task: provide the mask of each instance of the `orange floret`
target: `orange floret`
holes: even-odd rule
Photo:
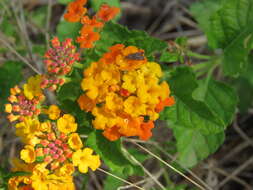
[[[143,122],[140,127],[140,132],[139,136],[141,140],[148,140],[152,135],[151,129],[155,128],[154,127],[154,122],[150,120],[151,121],[145,122]]]
[[[80,33],[82,34],[78,37],[77,38],[77,43],[80,43],[80,47],[83,48],[92,48],[94,44],[93,43],[98,40],[100,39],[100,37],[99,33],[93,31],[93,27],[87,26],[83,26]]]
[[[87,112],[92,111],[92,109],[96,106],[96,102],[88,97],[86,94],[84,94],[80,96],[77,101],[81,109],[87,111]]]
[[[113,19],[120,11],[121,10],[117,7],[110,7],[109,5],[105,4],[103,4],[100,8],[96,16],[100,19],[104,21],[105,22],[107,22]]]
[[[119,132],[119,127],[115,126],[114,127],[108,128],[105,130],[104,130],[103,134],[108,140],[113,141],[117,140],[118,139],[122,136]]]
[[[124,51],[123,49],[120,56],[119,54],[116,59],[116,63],[122,71],[123,70],[130,71],[130,70],[134,70],[140,68],[140,66],[148,62],[145,56],[144,55],[144,50],[138,48],[134,46],[129,46],[125,48],[124,47]]]
[[[116,59],[116,58],[121,52],[124,48],[125,46],[122,44],[117,44],[109,48],[110,50],[109,52],[105,53],[101,59],[100,58],[100,62],[104,63],[102,64],[107,64],[114,63]]]
[[[81,23],[87,25],[88,25],[94,28],[102,28],[104,25],[104,23],[99,21],[94,17],[91,19],[87,16],[85,16],[81,19]]]
[[[159,113],[160,112],[165,108],[163,107],[170,106],[171,106],[175,104],[175,100],[174,97],[169,97],[164,100],[162,101],[161,99],[160,102],[156,105],[155,110],[155,111]]]
[[[81,18],[85,13],[86,15],[87,9],[83,7],[87,2],[87,0],[76,0],[76,1],[69,3],[67,9],[67,13],[65,13],[64,18],[69,22],[79,22]]]

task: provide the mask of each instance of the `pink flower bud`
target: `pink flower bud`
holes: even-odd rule
[[[43,151],[44,154],[49,154],[50,153],[50,149],[48,148],[44,148]]]
[[[59,155],[58,154],[54,154],[53,157],[53,159],[58,159],[59,157]]]
[[[54,143],[50,143],[49,142],[48,147],[52,148],[56,146],[55,145]]]
[[[64,154],[63,153],[63,150],[62,149],[58,149],[57,153],[60,155]]]
[[[62,143],[62,141],[58,139],[57,139],[55,140],[55,144],[59,145],[60,147]]]
[[[61,155],[58,160],[61,162],[64,162],[66,159],[67,158],[63,155]]]

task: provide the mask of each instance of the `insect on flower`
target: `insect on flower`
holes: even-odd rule
[[[144,52],[135,52],[137,53],[133,53],[126,55],[128,56],[125,56],[126,59],[131,60],[136,60],[136,61],[140,60],[144,60],[145,59]]]

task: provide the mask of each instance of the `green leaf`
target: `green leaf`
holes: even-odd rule
[[[66,5],[71,2],[73,1],[71,0],[58,0],[58,3]]]
[[[179,154],[179,159],[182,164],[187,167],[190,167],[194,165],[200,160],[205,158],[216,150],[223,141],[225,128],[231,123],[235,113],[237,102],[237,97],[234,89],[222,83],[209,78],[202,80],[196,80],[195,76],[190,68],[186,67],[179,67],[174,70],[168,80],[171,87],[172,92],[176,98],[176,104],[172,107],[165,110],[162,114],[161,119],[165,119],[173,130],[177,143],[177,147]]]
[[[58,25],[57,26],[56,31],[57,35],[61,41],[67,39],[65,38],[70,38],[74,39],[79,35],[79,31],[81,28],[81,24],[79,23],[71,23],[66,21],[62,19]]]
[[[248,59],[249,52],[252,47],[253,41],[253,24],[252,26],[253,18],[253,0],[222,0],[222,6],[210,19],[211,23],[210,28],[212,32],[212,39],[214,40],[213,47],[216,48],[222,48],[224,51],[224,58],[223,65],[224,73],[228,75],[236,75],[242,72],[246,67],[248,63],[247,57]]]
[[[178,67],[171,75],[169,82],[172,91],[176,98],[176,103],[173,107],[168,109],[168,113],[166,113],[167,117],[171,120],[177,125],[181,125],[188,128],[198,128],[208,133],[213,133],[223,131],[225,127],[221,119],[216,117],[216,116],[208,107],[204,102],[197,100],[192,97],[193,92],[197,89],[198,85],[196,78],[192,71],[187,67]]]
[[[141,153],[140,151],[134,148],[127,148],[127,151],[137,160],[141,163],[142,163],[150,157],[149,155]]]
[[[241,113],[243,114],[247,113],[248,109],[253,106],[253,74],[252,76],[253,70],[253,64],[248,64],[247,69],[243,72],[239,78],[233,80],[231,84],[236,88],[239,98],[239,102],[238,107]],[[251,56],[251,63],[253,60],[253,56]],[[248,93],[245,93],[246,92]]]
[[[65,83],[59,90],[57,93],[57,99],[60,101],[68,100],[75,101],[81,95],[82,91],[81,89],[82,73],[80,70],[75,69],[68,77],[66,80],[70,80],[70,82]]]
[[[210,23],[211,23],[210,19],[213,14],[221,7],[221,0],[204,0],[197,2],[192,4],[192,5],[190,8],[191,13],[192,13],[194,18],[197,20],[199,26],[205,33],[208,38],[208,42],[210,47],[211,47],[215,46],[213,44],[212,33]],[[203,15],[203,11],[205,11],[204,13]]]
[[[208,0],[198,3],[194,4],[191,8],[192,13],[199,23],[200,27],[204,30],[208,38],[208,42],[210,47],[214,48],[222,48],[224,51],[224,57],[222,66],[225,74],[232,76],[236,76],[245,70],[247,66],[248,62],[248,57],[249,53],[252,48],[253,40],[253,24],[252,26],[253,18],[253,0]],[[202,14],[202,10],[205,10],[205,14]]]
[[[234,116],[237,103],[237,98],[235,90],[223,83],[211,79],[199,80],[199,85],[198,89],[194,90],[193,97],[206,103],[211,110],[218,115],[225,124],[225,125],[229,125],[232,121]]]
[[[81,134],[88,134],[92,131],[91,124],[92,117],[91,114],[81,110],[77,102],[77,100],[82,93],[83,95],[83,91],[81,89],[81,82],[82,78],[81,74],[79,70],[74,70],[70,76],[71,80],[71,82],[64,84],[60,89],[57,94],[57,100],[58,100],[60,105],[59,105],[62,110],[68,113],[73,115],[76,119],[79,127],[78,128],[78,132]]]
[[[104,185],[103,189],[105,190],[109,190],[116,189],[121,186],[123,186],[124,183],[121,181],[113,177],[108,175],[106,178],[105,182],[104,180]],[[124,178],[124,176],[120,176],[118,177]]]
[[[10,94],[10,88],[14,87],[17,84],[21,81],[23,77],[21,72],[22,67],[22,63],[14,61],[6,61],[0,68],[0,111],[3,111],[3,105],[7,102],[7,98]]]
[[[191,69],[187,67],[178,67],[171,75],[168,81],[171,87],[171,92],[175,95],[176,99],[176,104],[170,108],[168,108],[162,113],[161,118],[167,120],[175,125],[183,126],[183,127],[191,129],[197,129],[206,134],[212,134],[222,132],[230,123],[234,115],[237,101],[237,97],[233,89],[229,87],[222,83],[211,80],[207,82],[197,81]]]
[[[160,59],[159,61],[162,62],[170,63],[172,62],[176,62],[180,59],[178,58],[179,56],[179,55],[172,53],[167,52],[169,51],[165,51],[161,54]]]
[[[225,74],[227,75],[236,76],[246,70],[248,63],[249,63],[248,58],[249,53],[252,48],[253,40],[253,27],[251,24],[251,26],[244,30],[244,32],[242,33],[233,40],[224,50],[223,69]]]
[[[81,92],[82,92],[80,87],[80,83],[74,82],[70,82],[68,83],[67,83],[62,86],[57,94],[58,100],[61,101],[67,100],[76,101],[79,96],[80,96]]]
[[[235,85],[238,93],[239,101],[238,107],[240,111],[240,113],[245,114],[247,113],[249,108],[252,107],[253,99],[253,85],[246,79],[242,77],[241,77],[237,79]]]
[[[95,150],[95,151],[101,158],[105,163],[111,170],[113,172],[124,175],[126,178],[128,175],[137,174],[141,174],[142,172],[141,168],[139,166],[135,165],[129,160],[125,157],[121,150],[121,144],[120,140],[112,142],[108,140],[102,135],[100,131],[95,131],[90,134],[86,142],[87,146],[88,146]]]
[[[210,29],[212,30],[212,34],[214,38],[215,41],[214,46],[216,48],[222,48],[224,49],[232,43],[237,38],[244,33],[250,28],[252,28],[251,24],[253,20],[253,2],[250,0],[223,0],[221,4],[221,8],[212,15],[210,19],[211,23]]]
[[[203,133],[199,130],[194,129],[190,129],[183,127],[179,126],[175,126],[174,128],[173,126],[173,132],[175,136],[177,143],[177,148],[179,153],[179,157],[178,158],[180,163],[185,167],[191,167],[197,164],[199,162],[198,161],[202,160],[207,157],[211,154],[214,153],[223,142],[224,140],[224,132],[222,132],[215,134],[209,134],[207,135]]]
[[[90,0],[92,8],[96,11],[98,11],[100,6],[104,3],[109,4],[107,5],[113,6],[120,7],[120,0],[92,0],[91,2]]]
[[[149,36],[146,32],[142,31],[133,30],[129,30],[125,27],[119,24],[116,24],[112,22],[108,22],[105,26],[101,34],[101,38],[96,44],[94,51],[101,56],[103,53],[107,52],[109,47],[118,43],[121,43],[127,45],[132,45],[145,50],[145,54],[147,57],[151,57],[156,52],[161,52],[167,48],[167,43],[156,38]]]

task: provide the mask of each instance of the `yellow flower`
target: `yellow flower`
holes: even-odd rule
[[[42,81],[41,75],[38,75],[34,76],[33,78],[33,76],[29,78],[27,83],[23,86],[24,90],[24,94],[29,100],[33,99],[36,96],[37,97],[41,95],[42,95],[42,91],[40,85]]]
[[[72,149],[77,150],[83,147],[82,141],[81,140],[78,134],[79,133],[73,133],[69,136],[68,143],[69,145]]]
[[[19,190],[31,189],[31,186],[25,182],[28,180],[26,180],[27,178],[30,182],[29,178],[22,176],[15,176],[17,177],[13,177],[9,179],[8,184],[8,190]],[[22,184],[22,189],[21,188],[20,186],[19,188],[20,184]]]
[[[73,174],[75,169],[73,165],[74,164],[69,163],[65,163],[63,166],[58,169],[56,173],[57,173],[57,175],[61,176],[68,175],[72,175]]]
[[[32,174],[30,178],[32,181],[32,187],[36,190],[52,190],[50,189],[57,190],[74,190],[73,179],[74,178],[70,175],[65,175],[59,176],[53,173],[51,174],[49,170],[47,169],[46,168],[46,164],[42,163],[43,164],[37,164],[34,168]]]
[[[73,164],[74,166],[78,166],[79,171],[82,173],[86,173],[88,172],[88,168],[91,168],[94,172],[101,164],[101,163],[98,155],[92,155],[93,151],[93,150],[89,148],[84,148],[86,149],[76,151],[72,156]]]
[[[68,114],[64,114],[62,118],[61,116],[57,121],[57,126],[59,131],[66,134],[73,132],[75,132],[77,129],[77,124],[75,123],[75,119],[72,115]]]
[[[41,123],[40,131],[41,130],[43,132],[51,132],[51,125],[50,121],[48,121]]]
[[[23,142],[27,142],[28,140],[32,138],[37,134],[41,132],[40,129],[40,123],[38,119],[31,118],[29,117],[25,117],[23,122],[18,123],[15,125],[16,129],[16,135],[20,137],[22,137],[21,138]]]
[[[129,114],[133,116],[134,117],[138,117],[140,115],[146,115],[146,104],[142,103],[142,101],[138,98],[134,96],[131,96],[127,98],[124,102],[124,111]]]
[[[107,112],[104,107],[99,108],[95,107],[92,112],[92,113],[95,117],[95,118],[92,122],[92,123],[96,129],[105,129],[107,127],[112,127],[118,123],[118,117],[112,112]]]
[[[5,104],[5,112],[10,113],[12,112],[12,105],[10,104]]]
[[[165,90],[163,89],[157,84],[149,84],[151,85],[145,85],[143,88],[139,88],[137,92],[137,96],[139,97],[141,101],[149,104],[155,104],[159,103],[159,98],[161,95],[161,93]]]
[[[162,76],[162,71],[160,65],[154,62],[146,62],[148,63],[144,65],[140,68],[142,72],[146,75],[152,75],[159,78]]]
[[[106,105],[106,108],[110,110],[115,111],[122,109],[123,105],[123,100],[120,96],[115,93],[108,93],[108,95],[107,95],[105,100],[106,102],[105,107]]]
[[[23,148],[20,153],[21,159],[25,161],[27,163],[33,163],[35,160],[36,156],[35,151],[33,147],[34,146],[26,145],[24,150]]]
[[[84,76],[86,77],[82,80],[81,84],[82,90],[86,92],[86,94],[90,99],[95,100],[104,100],[105,96],[110,90],[110,89],[113,85],[115,88],[120,81],[120,73],[116,65],[112,64],[103,64],[99,62],[93,62],[90,67],[84,71]]]
[[[97,98],[98,94],[98,87],[96,82],[93,78],[89,77],[90,78],[86,78],[82,80],[81,85],[82,88],[85,92],[87,89],[87,93],[86,93],[89,98],[93,100]]]
[[[162,100],[163,100],[169,97],[170,93],[170,89],[168,84],[164,81],[159,85],[162,87],[160,88],[164,90],[161,91],[161,95],[160,96]]]
[[[46,169],[47,165],[46,163],[34,164],[24,164],[22,161],[21,165],[19,162],[18,164],[14,171],[22,171],[29,172],[30,174],[26,176],[16,176],[9,179],[8,184],[8,189],[11,190],[65,190],[75,190],[75,188],[72,175],[74,170],[74,166],[71,164],[65,164],[59,169],[55,172],[50,172],[47,168]],[[16,166],[16,163],[13,164]]]
[[[59,118],[60,116],[61,111],[58,106],[54,105],[51,105],[48,110],[47,112],[49,116],[50,119],[55,120]]]
[[[132,93],[134,93],[135,92],[137,87],[136,86],[136,81],[137,73],[134,71],[128,73],[124,75],[123,76],[123,81],[124,81],[122,85],[122,89],[123,88],[127,90]]]

